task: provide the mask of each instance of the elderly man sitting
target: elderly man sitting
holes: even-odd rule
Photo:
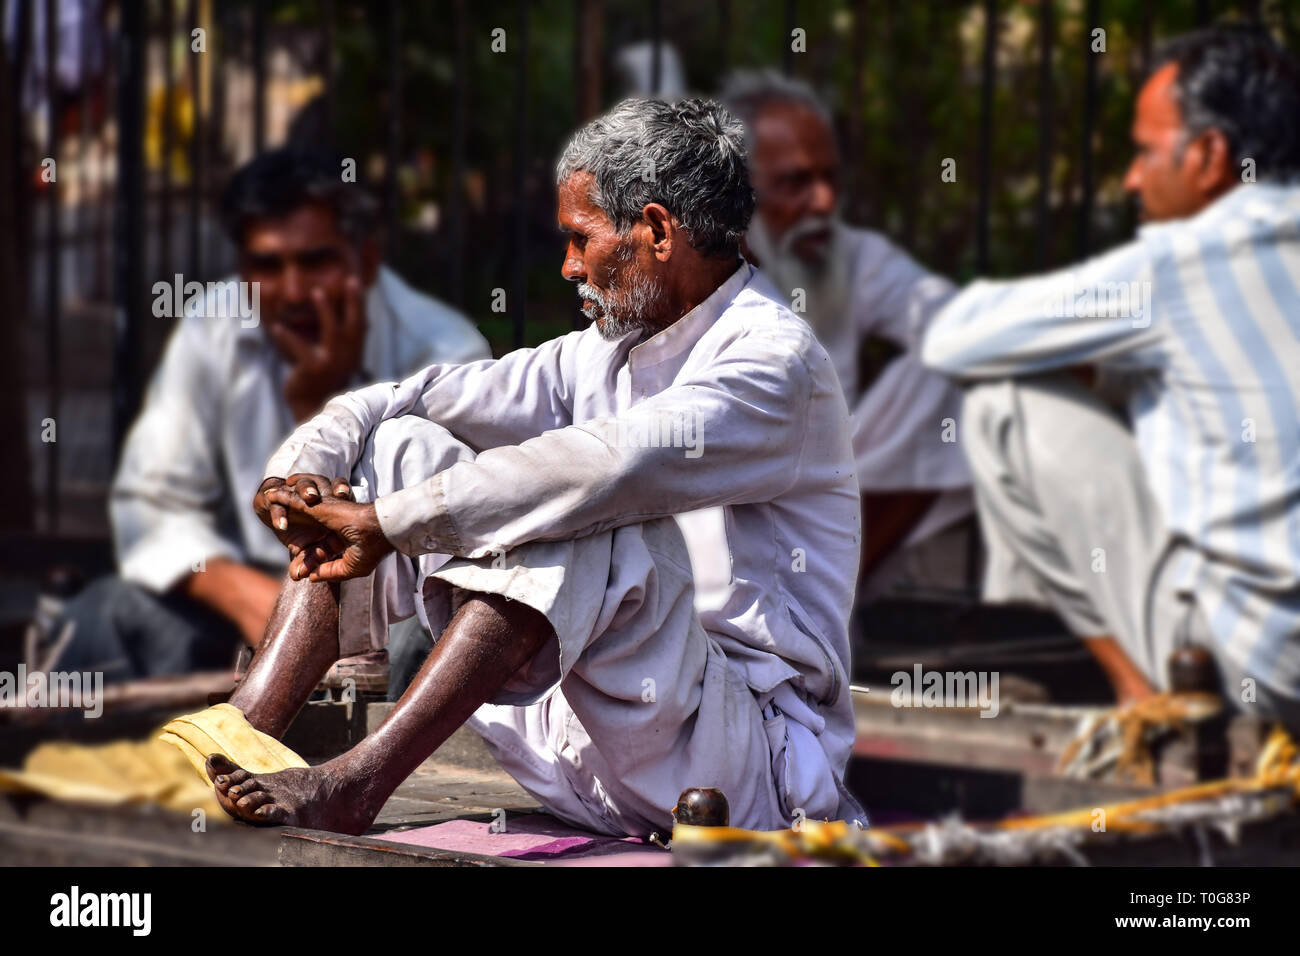
[[[441,638],[390,717],[354,750],[318,767],[253,776],[217,754],[207,764],[219,798],[231,814],[246,821],[362,832],[401,781],[466,720],[482,735],[503,767],[549,810],[572,824],[611,834],[644,834],[670,826],[669,809],[685,787],[718,787],[729,797],[734,825],[775,829],[803,816],[851,818],[862,813],[841,782],[853,738],[847,624],[859,551],[859,506],[845,404],[830,361],[806,324],[786,309],[737,252],[754,208],[740,123],[711,101],[629,101],[577,132],[558,162],[558,224],[567,244],[561,275],[574,282],[593,325],[535,348],[459,367],[435,365],[398,384],[377,385],[343,395],[295,432],[272,459],[254,506],[294,556],[275,614],[245,680],[231,700],[259,730],[279,737],[338,653],[339,636],[360,627],[381,643],[390,621],[418,613]]]
[[[728,78],[721,100],[746,125],[757,208],[746,237],[747,254],[809,323],[833,361],[851,413],[851,431],[863,511],[863,546],[858,600],[863,604],[896,590],[966,588],[973,503],[970,474],[958,441],[961,390],[922,365],[915,345],[935,313],[954,294],[951,282],[926,270],[881,233],[847,224],[841,216],[841,160],[829,111],[810,87],[773,71],[740,71]],[[878,352],[884,363],[863,361]]]

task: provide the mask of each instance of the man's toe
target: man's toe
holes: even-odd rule
[[[240,809],[250,813],[268,803],[273,801],[272,796],[264,791],[259,790],[243,796],[238,799],[236,804]]]
[[[218,778],[232,774],[241,769],[223,754],[215,753],[209,756],[205,764],[205,769],[210,779],[219,786],[228,785],[229,781],[219,781]]]
[[[275,824],[286,824],[288,821],[288,813],[284,808],[272,803],[260,807],[253,812],[253,816],[260,821]]]

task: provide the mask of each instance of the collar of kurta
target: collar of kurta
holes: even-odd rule
[[[629,354],[628,363],[633,370],[660,364],[690,350],[717,320],[739,293],[750,281],[754,273],[753,267],[743,259],[737,270],[705,299],[674,323],[633,348]]]

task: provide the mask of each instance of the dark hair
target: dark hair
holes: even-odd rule
[[[1172,89],[1188,134],[1192,137],[1208,129],[1218,129],[1227,139],[1234,166],[1248,158],[1254,160],[1257,177],[1287,179],[1300,173],[1300,65],[1264,28],[1251,25],[1218,25],[1173,38],[1159,49],[1153,71],[1172,62],[1178,66]]]
[[[706,256],[735,255],[754,211],[754,196],[748,174],[743,126],[717,102],[694,97],[675,103],[632,97],[578,130],[567,144],[557,164],[556,185],[561,185],[577,172],[586,171],[593,176],[592,200],[624,237],[641,215],[645,205],[652,202],[663,204],[683,227],[693,248]]]
[[[344,157],[327,152],[294,147],[285,147],[260,154],[236,172],[223,192],[220,202],[220,217],[224,228],[233,241],[239,244],[249,223],[261,219],[283,216],[309,203],[317,202],[327,204],[335,213],[340,231],[353,242],[359,242],[371,234],[377,216],[377,203],[361,183],[343,181]]]

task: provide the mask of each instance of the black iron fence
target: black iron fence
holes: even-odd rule
[[[326,135],[382,144],[379,180],[387,252],[422,285],[481,320],[498,351],[562,332],[571,310],[531,277],[544,262],[552,200],[548,169],[567,129],[593,115],[619,93],[609,53],[616,43],[645,38],[652,44],[651,89],[662,89],[668,47],[685,51],[690,86],[708,90],[733,65],[768,63],[833,88],[847,168],[848,210],[921,246],[922,259],[958,277],[1007,267],[1024,272],[1083,255],[1132,224],[1110,213],[1098,229],[1098,140],[1101,118],[1101,55],[1078,43],[1096,27],[1113,27],[1126,39],[1125,68],[1139,74],[1149,60],[1154,37],[1223,16],[1267,20],[1294,43],[1295,19],[1289,4],[1075,0],[892,3],[713,0],[441,2],[256,2],[204,0],[3,0],[6,220],[1,251],[10,341],[0,371],[6,409],[3,438],[19,479],[5,525],[68,534],[93,530],[112,463],[169,328],[150,319],[148,290],[159,277],[215,278],[234,264],[214,222],[213,199],[238,160],[288,134],[278,117],[294,81],[315,90],[310,107]],[[929,184],[894,200],[891,190],[872,189],[884,131],[929,163],[928,140],[914,132],[919,115],[941,115],[942,90],[918,113],[908,77],[946,62],[959,83],[946,94],[973,105],[973,140],[957,143],[974,168],[973,187],[957,192],[947,229],[925,225]],[[1024,159],[1022,145],[999,141],[998,103],[1032,104],[1034,196],[1029,224],[999,210],[1005,170]],[[436,140],[428,203],[411,205],[402,177],[424,175],[421,138]],[[480,308],[487,274],[493,287],[508,288],[510,308],[500,317]],[[932,63],[901,62],[930,29],[943,39]],[[1007,25],[1029,22],[1036,42],[1007,53]],[[1055,165],[1068,157],[1066,197],[1054,192]],[[806,56],[788,38],[802,28],[817,56]],[[272,62],[289,53],[297,71],[287,80]],[[979,28],[975,43],[957,28],[958,22]],[[58,441],[40,439],[53,423]],[[499,28],[505,49],[492,49]]]

